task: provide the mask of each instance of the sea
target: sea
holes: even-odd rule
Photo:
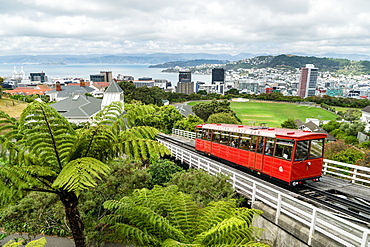
[[[126,76],[133,76],[135,80],[144,77],[149,77],[153,79],[165,79],[171,82],[173,86],[177,85],[178,77],[178,73],[170,73],[162,72],[163,68],[149,68],[150,64],[0,64],[0,77],[6,78],[11,77],[14,70],[18,73],[23,69],[24,73],[27,79],[30,73],[39,72],[45,72],[50,82],[54,78],[83,78],[89,80],[91,75],[99,74],[102,71],[112,71],[113,77],[116,78],[118,74]],[[208,83],[211,81],[211,75],[206,75],[192,74],[192,81],[196,82],[200,81]]]

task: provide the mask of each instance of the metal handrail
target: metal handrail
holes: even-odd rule
[[[230,178],[230,182],[238,193],[246,195],[252,199],[252,208],[256,200],[260,201],[276,210],[275,223],[278,223],[281,213],[291,218],[299,221],[310,229],[307,244],[311,245],[315,232],[319,232],[329,238],[346,246],[354,246],[366,247],[370,245],[370,229],[365,228],[343,219],[321,209],[283,193],[257,181],[237,173],[231,168],[218,165],[218,164],[211,160],[193,153],[183,148],[162,140],[158,140],[170,150],[175,158],[196,168],[205,170],[212,174],[223,173],[228,174]],[[266,191],[269,191],[267,195]]]

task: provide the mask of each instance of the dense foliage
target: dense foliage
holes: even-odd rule
[[[281,125],[282,128],[293,129],[297,129],[298,127],[294,121],[294,119],[292,118],[287,119],[289,120],[284,121]]]
[[[164,106],[158,106],[151,104],[149,105],[138,102],[134,104],[126,104],[125,109],[127,110],[127,114],[125,116],[127,120],[131,125],[136,126],[150,126],[155,128],[162,132],[167,133],[171,133],[175,123],[183,119],[183,117],[180,113],[175,107],[170,105]]]
[[[148,138],[153,138],[157,132],[153,127],[140,127],[127,129],[122,117],[123,105],[118,102],[113,103],[105,108],[96,116],[94,125],[84,129],[74,130],[69,122],[51,107],[42,103],[34,102],[26,107],[18,121],[4,113],[0,115],[1,130],[5,134],[0,135],[1,150],[5,165],[0,167],[0,188],[1,204],[5,204],[20,198],[29,191],[55,194],[63,204],[67,220],[73,236],[76,246],[85,246],[84,229],[78,208],[79,196],[83,191],[97,185],[96,180],[108,175],[111,169],[107,164],[110,160],[123,155],[137,159],[145,159],[163,156],[169,154],[169,150],[157,142]]]
[[[103,206],[114,213],[103,218],[101,222],[111,225],[110,229],[112,230],[111,236],[115,239],[119,239],[123,243],[138,246],[164,246],[168,247],[183,246],[217,246],[222,244],[222,246],[268,246],[261,243],[256,243],[256,239],[260,234],[262,230],[252,226],[253,219],[262,212],[254,209],[238,208],[234,200],[213,202],[204,208],[199,207],[192,199],[190,195],[180,192],[176,186],[163,187],[155,186],[152,190],[144,189],[136,191],[132,196],[123,198],[120,200],[106,201]]]
[[[154,185],[163,185],[169,181],[171,179],[172,175],[183,170],[182,168],[173,162],[169,160],[154,160],[156,161],[152,161],[148,169],[148,172],[152,177],[151,183]]]
[[[232,186],[229,182],[229,177],[222,174],[218,174],[213,176],[203,170],[191,169],[189,170],[180,172],[173,174],[168,183],[166,183],[167,186],[172,185],[177,185],[180,191],[187,194],[190,194],[195,202],[201,206],[204,206],[213,201],[225,200],[233,198],[236,195]]]
[[[218,112],[220,113],[215,113],[209,116],[207,123],[211,123],[226,124],[240,124],[242,123],[240,119],[237,118],[235,113],[227,112]]]
[[[219,101],[215,100],[210,101],[212,102],[203,102],[199,103],[192,107],[193,113],[202,119],[202,120],[206,122],[211,115],[217,113],[228,113],[235,117],[237,117],[236,116],[235,112],[231,110],[230,106],[230,102],[226,100]]]
[[[185,118],[176,122],[173,127],[176,129],[179,129],[187,131],[194,131],[196,126],[203,123],[204,122],[202,119],[195,115],[190,114]]]

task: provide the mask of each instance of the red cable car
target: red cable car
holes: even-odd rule
[[[218,157],[249,169],[269,176],[280,180],[294,186],[303,183],[307,180],[321,181],[325,138],[328,134],[292,129],[274,128],[226,124],[201,124],[196,127],[197,134],[196,143],[196,150]]]

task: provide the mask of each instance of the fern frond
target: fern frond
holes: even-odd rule
[[[67,120],[63,117],[53,108],[43,103],[33,102],[26,107],[22,113],[19,121],[20,131],[23,135],[24,148],[27,148],[27,151],[36,155],[44,158],[46,162],[53,165],[56,168],[61,169],[64,164],[68,162],[66,158],[75,141],[75,132]],[[61,145],[62,149],[59,148]]]
[[[242,239],[237,238],[236,240],[237,235],[233,235],[233,232],[241,229],[245,229],[246,223],[242,220],[238,219],[234,217],[230,217],[232,218],[226,219],[210,229],[200,234],[196,237],[195,243],[201,243],[210,246],[212,246],[216,244],[229,244],[241,241],[244,239]],[[250,241],[252,237],[249,237],[248,241]]]
[[[160,242],[158,239],[144,231],[138,228],[125,224],[117,224],[110,228],[115,230],[115,237],[120,240],[124,243],[129,244],[133,244],[136,246],[160,246]]]
[[[133,127],[124,131],[123,130],[120,134],[120,138],[123,140],[134,139],[154,139],[155,137],[159,132],[156,128],[147,126],[136,126],[138,127]]]
[[[110,129],[105,126],[94,126],[87,129],[78,132],[77,138],[75,142],[69,157],[69,160],[73,160],[78,158],[87,157],[92,157],[97,159],[101,161],[107,161],[114,157],[118,156],[118,149],[116,146],[118,142],[116,136]]]
[[[53,188],[60,189],[62,188],[68,191],[74,191],[77,195],[83,190],[89,187],[93,187],[97,185],[95,178],[101,179],[100,174],[106,176],[110,170],[109,166],[96,159],[88,157],[77,159],[70,162],[65,166],[56,179],[53,184]]]
[[[47,242],[45,237],[44,237],[40,238],[40,239],[29,242],[25,247],[41,247],[45,246]]]
[[[211,246],[213,247],[272,247],[269,245],[257,242],[250,241],[244,244],[217,244]]]
[[[94,118],[94,124],[97,125],[102,125],[109,126],[112,131],[117,134],[118,132],[123,130],[126,129],[125,123],[123,117],[125,113],[124,108],[124,104],[121,102],[113,102],[109,105],[104,107]]]
[[[143,139],[134,139],[130,140],[121,141],[122,148],[121,146],[122,152],[128,156],[126,157],[132,158],[137,160],[149,158],[157,158],[165,156],[170,154],[170,152],[167,147],[166,147],[162,144],[158,142],[153,140]]]
[[[236,202],[235,200],[227,200],[229,201],[224,201],[212,202],[206,207],[201,210],[201,214],[199,218],[199,226],[198,231],[199,233],[204,232],[208,230],[218,224],[224,220],[229,218],[235,216]]]
[[[7,138],[11,138],[18,133],[17,128],[18,130],[18,121],[13,117],[11,117],[7,114],[1,111],[0,112],[0,134],[2,134]]]
[[[194,229],[196,229],[198,224],[197,215],[198,217],[198,208],[197,204],[193,201],[191,196],[181,192],[177,192],[174,196],[169,197],[168,195],[164,195],[161,202],[167,213],[167,218],[171,223],[173,225],[184,232],[185,235],[191,238],[194,233]]]
[[[190,244],[182,243],[178,241],[171,239],[166,239],[161,245],[161,247],[205,247],[205,245],[199,244]]]
[[[126,106],[125,106],[127,114],[126,113],[125,117],[129,126],[130,127],[131,127],[135,126],[138,119],[142,117],[146,117],[146,116],[154,114],[157,110],[155,106],[153,105],[148,105],[138,104],[132,105],[134,104],[126,104]]]
[[[47,242],[45,237],[43,237],[41,238],[30,242],[24,247],[42,247],[46,245],[46,241]],[[22,241],[20,242],[12,240],[11,240],[2,246],[4,247],[14,247],[23,246],[23,242]]]

